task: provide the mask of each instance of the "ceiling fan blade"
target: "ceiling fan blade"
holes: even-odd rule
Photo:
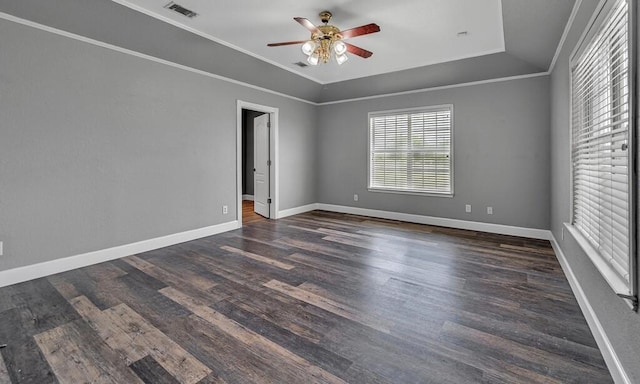
[[[322,33],[312,22],[305,18],[299,17],[294,17],[294,20],[301,24],[304,27],[313,33],[315,33],[322,34]]]
[[[379,32],[381,28],[377,24],[373,23],[339,32],[345,40],[346,39],[358,36],[363,35]]]
[[[299,41],[290,41],[286,42],[274,43],[267,44],[267,46],[272,47],[283,46],[290,45],[301,44],[306,42],[306,40],[303,40]]]
[[[373,53],[370,51],[364,49],[345,42],[344,44],[346,45],[347,49],[348,52],[359,56],[363,58],[367,58],[371,57]]]

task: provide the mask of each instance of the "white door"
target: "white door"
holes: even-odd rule
[[[259,214],[268,218],[270,206],[269,201],[269,114],[267,113],[254,119],[254,211]]]

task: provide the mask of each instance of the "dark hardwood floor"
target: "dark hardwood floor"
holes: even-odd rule
[[[0,289],[0,345],[0,383],[7,383],[489,383],[612,383],[612,379],[548,242],[317,211],[278,220],[259,220],[238,230]]]

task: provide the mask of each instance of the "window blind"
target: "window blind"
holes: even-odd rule
[[[453,195],[452,174],[452,105],[436,107],[428,107],[417,109],[373,113],[369,114],[370,130],[369,189],[380,190],[449,195]]]
[[[601,271],[604,275],[617,277],[607,279],[617,292],[630,293],[630,236],[629,165],[630,161],[629,140],[630,112],[629,87],[628,6],[626,0],[618,0],[583,52],[574,61],[572,71],[572,134],[573,212],[572,223],[601,257],[609,271]]]

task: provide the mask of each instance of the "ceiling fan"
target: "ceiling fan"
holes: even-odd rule
[[[374,53],[343,41],[344,40],[358,36],[379,32],[380,28],[377,24],[373,23],[342,31],[336,27],[328,24],[333,14],[327,11],[323,11],[319,15],[323,25],[315,26],[312,22],[305,18],[299,17],[293,19],[311,32],[311,38],[308,40],[302,40],[268,44],[269,47],[302,44],[302,50],[304,54],[308,56],[307,62],[312,65],[317,65],[321,60],[324,64],[328,62],[333,51],[338,64],[342,64],[348,60],[347,52],[364,58],[368,58]]]

